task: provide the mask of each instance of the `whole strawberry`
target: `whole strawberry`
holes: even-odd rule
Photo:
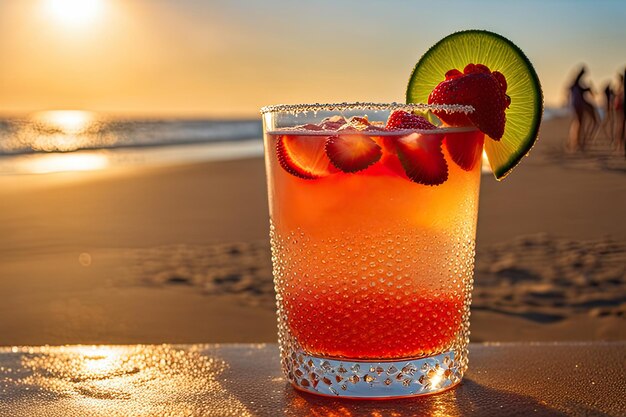
[[[468,64],[461,73],[458,69],[449,70],[445,75],[446,79],[437,85],[430,94],[428,100],[428,104],[453,104],[470,105],[474,107],[474,112],[467,114],[450,114],[442,111],[434,113],[448,125],[457,126],[472,124],[494,140],[500,140],[503,136],[506,119],[505,110],[510,106],[510,99],[506,94],[507,85],[505,77],[498,71],[493,72],[486,66],[479,64]]]

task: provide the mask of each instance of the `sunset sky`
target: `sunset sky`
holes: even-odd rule
[[[416,61],[429,46],[447,34],[461,29],[482,28],[503,34],[521,47],[533,62],[543,84],[547,106],[563,104],[564,88],[575,67],[586,62],[594,85],[597,89],[626,66],[626,1],[529,1],[521,2],[485,1],[329,1],[303,2],[280,0],[251,1],[191,0],[0,0],[0,113],[10,114],[49,109],[81,109],[118,113],[188,116],[256,116],[259,106],[278,103],[349,101],[403,101],[407,79]]]

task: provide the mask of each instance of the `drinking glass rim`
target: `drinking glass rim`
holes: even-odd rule
[[[475,110],[473,106],[469,105],[451,104],[434,104],[412,103],[399,103],[395,102],[387,103],[361,102],[345,102],[341,103],[325,103],[303,104],[281,104],[265,106],[260,109],[261,114],[276,113],[288,113],[295,114],[312,112],[331,111],[368,110],[380,111],[381,110],[432,111],[451,113],[462,113],[467,114],[471,113]]]

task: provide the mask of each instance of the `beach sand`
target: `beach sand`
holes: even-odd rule
[[[161,166],[130,166],[92,172],[34,175],[7,175],[0,178],[0,345],[47,344],[245,342],[276,342],[276,330],[268,236],[268,213],[263,159],[249,158],[240,160]],[[474,300],[471,319],[472,341],[617,340],[626,337],[626,162],[611,151],[601,135],[585,155],[565,153],[568,119],[555,119],[543,125],[539,142],[517,170],[501,184],[488,175],[482,178]]]

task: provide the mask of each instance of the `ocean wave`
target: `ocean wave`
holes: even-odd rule
[[[10,118],[0,119],[0,156],[4,156],[41,153],[133,147],[147,147],[247,140],[262,137],[262,126],[259,120],[211,120],[149,119],[119,119],[104,117],[89,112],[75,111],[56,111],[43,113],[23,118]]]

